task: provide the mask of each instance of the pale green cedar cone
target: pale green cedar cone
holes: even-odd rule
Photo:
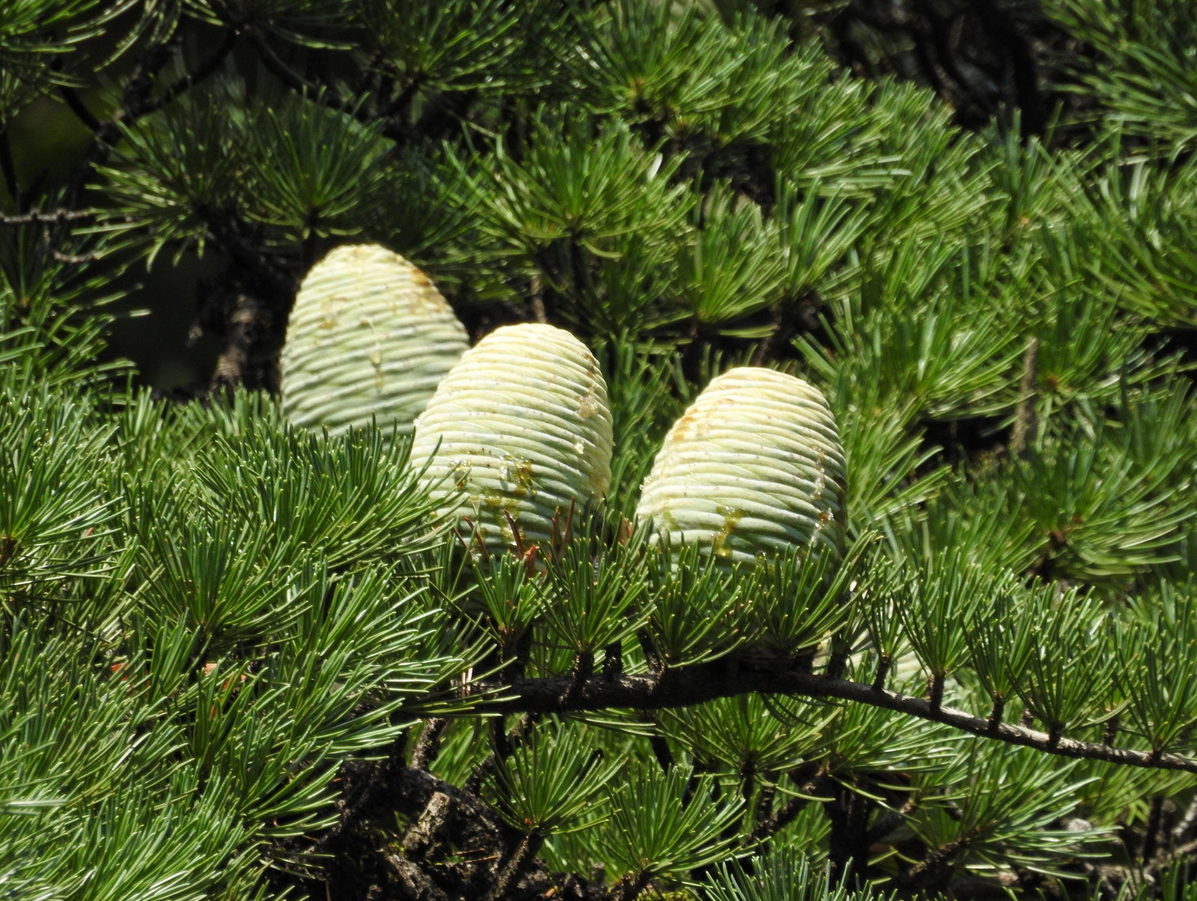
[[[422,411],[443,378],[469,346],[465,328],[424,273],[401,256],[376,245],[352,245],[335,248],[309,271],[298,293],[290,319],[281,359],[283,412],[292,423],[313,428],[325,427],[334,434],[369,424],[373,416],[380,428],[410,435],[416,416]]]
[[[525,543],[545,543],[552,539],[554,515],[563,527],[572,502],[577,508],[605,495],[611,480],[612,426],[605,383],[597,361],[585,345],[568,332],[548,325],[524,324],[499,328],[469,350],[443,381],[417,423],[412,458],[417,467],[428,463],[425,478],[445,515],[456,510],[463,532],[476,529],[489,549],[511,546],[515,540],[505,512],[514,519]]]
[[[714,379],[672,428],[645,482],[635,518],[651,522],[658,536],[665,536],[672,546],[697,543],[730,562],[745,562],[808,546],[819,553],[839,555],[843,534],[845,463],[836,422],[821,392],[800,378],[761,368],[740,366]]]

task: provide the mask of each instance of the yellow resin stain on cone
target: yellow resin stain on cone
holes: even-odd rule
[[[438,384],[468,348],[468,335],[458,318],[425,274],[398,254],[376,245],[347,245],[332,250],[305,276],[291,314],[281,359],[283,411],[289,421],[305,427],[326,428],[334,435],[375,420],[380,428],[410,435],[415,419],[433,395]]]
[[[840,555],[843,536],[845,461],[836,423],[822,393],[800,378],[758,367],[739,367],[714,379],[671,429],[644,484],[636,515],[637,521],[647,521],[673,546],[695,543],[732,562],[745,562],[808,545],[815,553]]]
[[[500,327],[467,352],[443,381],[417,423],[412,453],[413,466],[426,466],[424,479],[446,515],[456,511],[463,533],[475,529],[491,550],[514,545],[509,514],[525,542],[544,544],[552,539],[554,515],[563,523],[572,503],[577,508],[606,495],[611,479],[612,425],[605,383],[597,361],[586,346],[567,331],[540,323]]]

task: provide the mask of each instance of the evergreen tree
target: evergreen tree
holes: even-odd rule
[[[4,0],[0,13],[0,894],[13,899],[534,898],[847,901],[877,894],[1193,897],[1186,869],[1197,850],[1197,524],[1197,401],[1190,381],[1197,314],[1197,117],[1192,60],[1197,14],[1187,0],[843,3],[495,0]],[[342,244],[381,244],[421,267],[477,341],[504,323],[535,321],[567,327],[594,351],[606,381],[614,443],[604,500],[556,510],[539,538],[497,518],[498,545],[460,518],[400,425],[306,428],[277,400],[277,360],[298,287],[311,268]],[[824,395],[843,450],[820,435],[820,507],[831,525],[738,565],[720,552],[743,512],[729,511],[713,543],[675,542],[636,510],[669,428],[715,377],[745,363],[799,375]],[[211,379],[163,398],[103,352],[109,326],[139,277],[196,255],[215,263],[196,320],[224,346]],[[546,403],[536,376],[527,385],[529,411]]]

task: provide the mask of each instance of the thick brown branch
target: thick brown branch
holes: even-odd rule
[[[1010,17],[1009,13],[993,0],[975,0],[971,8],[996,44],[1002,48],[1010,64],[1016,92],[1016,101],[1022,112],[1021,126],[1024,135],[1041,134],[1047,123],[1048,113],[1038,86],[1039,79],[1035,59],[1028,41],[1019,31]]]
[[[255,288],[263,293],[273,309],[286,313],[298,285],[295,278],[283,270],[257,246],[242,234],[237,222],[220,211],[202,208],[197,211],[204,220],[212,237],[222,248],[228,254],[251,275]]]
[[[493,697],[479,702],[479,709],[549,713],[617,708],[645,710],[687,706],[715,699],[754,692],[838,699],[894,711],[974,734],[1068,758],[1099,760],[1129,766],[1197,772],[1197,759],[1171,754],[1157,754],[1060,737],[1056,739],[1043,732],[1025,726],[1002,723],[996,726],[988,719],[946,706],[934,707],[927,699],[809,672],[755,668],[740,660],[735,667],[722,660],[650,674],[621,675],[612,680],[596,674],[578,685],[571,677],[517,679],[508,687],[485,681],[470,686],[473,693],[489,692]]]
[[[992,102],[972,84],[959,67],[951,43],[950,32],[951,26],[928,0],[920,0],[916,4],[920,19],[926,23],[925,33],[919,37],[929,41],[934,48],[940,66],[956,85],[959,91],[971,102],[976,104],[991,116],[996,112]],[[944,97],[942,90],[937,89],[937,93]]]
[[[466,838],[477,844],[501,848],[513,844],[514,835],[492,810],[471,793],[440,779],[425,771],[403,766],[388,773],[386,779],[387,791],[374,796],[363,814],[372,819],[392,817],[395,811],[422,811],[434,800],[434,796],[442,795],[464,813],[463,828]]]
[[[229,321],[226,347],[218,359],[211,382],[213,388],[234,386],[243,382],[248,371],[253,351],[269,332],[271,317],[269,309],[254,297],[243,293],[235,298]]]
[[[420,901],[448,901],[449,896],[438,887],[418,864],[405,858],[399,853],[389,849],[382,852],[383,857],[399,882],[406,890],[404,896]]]
[[[441,738],[448,723],[445,718],[432,718],[424,721],[420,736],[412,755],[411,764],[412,768],[427,770],[439,752]]]

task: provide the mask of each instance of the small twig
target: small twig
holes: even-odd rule
[[[1001,725],[1006,703],[1005,698],[997,695],[994,699],[992,708],[989,716],[990,732],[995,731]]]
[[[412,131],[419,136],[435,138],[443,137],[447,128],[453,123],[463,118],[477,95],[476,88],[462,91],[443,91],[425,106],[424,110]],[[405,129],[392,134],[388,130],[393,123],[389,123],[382,133],[397,140],[408,136],[409,132]]]
[[[423,86],[426,80],[425,76],[416,76],[409,78],[395,98],[388,104],[381,114],[381,118],[390,120],[402,115],[406,115],[417,91]]]
[[[1019,391],[1019,400],[1016,409],[1014,427],[1011,442],[1011,451],[1020,458],[1025,458],[1030,448],[1036,443],[1038,430],[1037,411],[1037,393],[1039,341],[1037,337],[1030,337],[1023,360],[1023,373]]]
[[[772,813],[777,790],[776,784],[772,782],[768,782],[762,785],[762,786],[755,805],[753,816],[754,822],[758,823],[769,818]]]
[[[945,676],[941,673],[933,674],[930,682],[929,691],[930,698],[929,703],[932,710],[935,711],[941,709],[945,683]]]
[[[758,821],[754,827],[750,836],[751,843],[760,843],[770,838],[796,818],[811,800],[828,787],[829,780],[825,772],[821,771],[799,788],[799,795],[790,797],[781,807],[767,817]]]
[[[650,746],[659,765],[661,766],[662,770],[667,772],[674,765],[675,761],[674,757],[666,739],[663,735],[655,732],[649,736]]]
[[[52,225],[92,218],[98,214],[93,210],[81,210],[59,209],[45,212],[34,209],[19,215],[6,215],[0,214],[0,225],[17,226],[36,224]]]
[[[140,97],[133,102],[123,106],[109,123],[102,122],[89,110],[75,90],[67,86],[60,86],[59,93],[66,105],[85,126],[96,135],[108,131],[113,122],[133,120],[160,110],[215,73],[233,48],[239,33],[234,29],[228,29],[218,46],[197,65],[196,69],[177,79],[156,97],[150,97],[153,83],[139,85]],[[156,68],[160,68],[166,63],[164,58]],[[174,42],[160,46],[174,46]]]
[[[759,343],[751,358],[751,365],[758,366],[764,366],[775,352],[794,331],[793,321],[796,317],[787,309],[785,303],[777,303],[769,308],[770,326],[769,333]]]
[[[496,751],[487,756],[474,770],[464,784],[467,791],[477,793],[483,781],[495,768],[499,759],[505,759],[513,753],[526,738],[539,719],[538,714],[529,714],[522,717],[510,732],[505,734],[500,731],[496,735]]]
[[[1162,796],[1157,795],[1151,799],[1147,821],[1145,825],[1145,833],[1140,857],[1144,864],[1149,863],[1155,854],[1159,835],[1164,801]]]
[[[914,811],[918,806],[920,798],[915,794],[911,794],[897,810],[891,811],[868,830],[866,838],[870,845],[880,841],[891,832],[899,827]]]
[[[116,110],[110,118],[93,129],[93,138],[91,146],[75,165],[64,190],[65,206],[74,207],[78,202],[95,167],[107,159],[120,136],[122,124],[135,120],[143,113],[152,92],[157,73],[166,65],[181,38],[177,33],[166,41],[148,46],[126,84]]]
[[[649,669],[658,673],[664,672],[665,668],[665,664],[659,655],[655,646],[652,641],[651,637],[646,629],[640,629],[637,633],[637,639],[646,660]]]
[[[264,68],[290,89],[335,111],[348,115],[365,124],[370,124],[378,120],[365,105],[348,100],[327,85],[318,85],[309,81],[284,62],[262,36],[254,34],[253,43],[260,53],[259,58]],[[411,137],[408,129],[393,117],[383,119],[381,129],[383,135],[398,142]]]
[[[889,655],[881,655],[878,661],[877,667],[872,684],[873,689],[880,691],[884,690],[887,677],[892,664],[892,661]]]
[[[1170,866],[1177,861],[1193,855],[1197,855],[1197,839],[1178,846],[1166,855],[1161,855],[1161,859],[1151,868],[1157,872]]]
[[[619,642],[614,642],[606,647],[604,651],[604,656],[602,669],[603,677],[609,681],[614,679],[623,672],[622,646]]]
[[[1112,747],[1117,736],[1119,725],[1119,717],[1116,715],[1110,718],[1106,723],[1103,732],[1102,744],[1107,747]]]
[[[837,642],[833,639],[832,650],[825,669],[826,674],[833,678],[838,678],[842,677],[847,666],[850,656],[850,648],[843,645],[837,647]]]
[[[1194,796],[1189,805],[1184,816],[1173,830],[1172,837],[1174,842],[1186,842],[1190,840],[1197,828],[1197,796]]]
[[[2,570],[13,557],[18,546],[18,540],[13,536],[9,535],[0,536],[0,570]]]
[[[17,210],[21,210],[23,202],[22,190],[16,175],[7,128],[0,127],[0,170],[7,190]]]
[[[582,651],[576,654],[571,676],[570,686],[567,690],[567,695],[580,689],[594,673],[595,654],[591,651]],[[563,700],[568,701],[568,697]]]
[[[64,85],[59,87],[59,94],[69,109],[82,123],[90,132],[98,132],[102,127],[102,123],[87,107],[74,89]]]
[[[48,225],[43,228],[42,235],[42,244],[44,249],[55,261],[70,265],[86,265],[96,262],[102,257],[102,253],[96,251],[80,254],[68,254],[60,251],[54,246],[51,231],[51,227]]]
[[[506,895],[508,889],[519,876],[526,865],[535,855],[543,841],[537,834],[525,834],[520,841],[511,855],[508,861],[500,871],[489,892],[484,896],[483,901],[496,901]]]
[[[943,870],[957,853],[969,843],[964,838],[957,838],[933,849],[923,858],[898,878],[898,884],[908,888],[918,888],[932,885],[941,875]]]
[[[138,111],[138,115],[145,115],[156,111],[168,105],[180,96],[214,74],[232,50],[239,35],[237,29],[229,29],[225,33],[221,43],[190,72],[176,80],[157,97],[145,102]]]
[[[266,40],[259,34],[253,34],[253,44],[260,54],[260,59],[265,69],[281,81],[284,85],[298,93],[310,95],[314,98],[319,95],[322,104],[343,112],[351,112],[353,106],[341,99],[339,95],[330,88],[323,88],[306,80],[280,58]]]
[[[741,798],[746,802],[751,798],[755,790],[757,778],[757,771],[754,756],[750,753],[746,758],[740,770],[740,790]]]
[[[530,302],[533,315],[536,322],[541,323],[547,323],[547,315],[544,300],[544,294],[542,282],[539,276],[533,276],[530,283]]]
[[[648,886],[652,879],[652,872],[645,870],[637,874],[634,878],[630,878],[620,882],[617,887],[617,893],[613,896],[619,901],[635,901]]]
[[[365,64],[360,67],[360,77],[352,92],[358,95],[368,97],[369,109],[381,116],[382,100],[391,95],[394,89],[394,73],[382,66],[388,54],[379,46]]]
[[[82,254],[66,254],[50,246],[49,252],[53,259],[57,262],[69,265],[87,265],[96,262],[102,258],[103,254],[98,251]],[[46,243],[49,244],[48,237]]]

